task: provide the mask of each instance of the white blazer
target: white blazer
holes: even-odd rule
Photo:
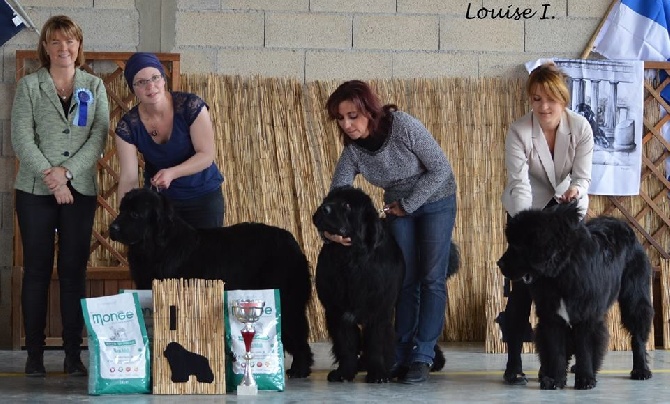
[[[502,202],[506,211],[512,216],[525,209],[532,208],[543,209],[552,198],[561,196],[572,185],[578,189],[578,205],[583,216],[589,207],[588,190],[591,180],[592,159],[594,146],[592,130],[587,120],[579,114],[566,109],[557,128],[553,159],[541,127],[531,111],[513,123],[508,130],[505,145],[505,160],[507,175],[507,184],[502,195]]]

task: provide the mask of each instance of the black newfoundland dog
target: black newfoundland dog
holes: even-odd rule
[[[590,389],[596,387],[596,375],[601,367],[607,348],[609,335],[605,321],[608,309],[618,299],[622,323],[631,336],[633,367],[629,377],[638,380],[649,379],[652,375],[647,362],[646,345],[653,321],[650,285],[652,270],[647,256],[632,229],[623,221],[612,217],[599,217],[585,222],[581,221],[576,203],[558,205],[545,210],[529,210],[520,212],[508,222],[505,232],[509,247],[497,263],[502,274],[512,280],[522,280],[527,283],[536,306],[538,321],[535,336],[535,343],[540,359],[540,389],[564,388],[567,382],[567,364],[571,355],[575,356],[575,389]]]
[[[226,290],[279,289],[282,309],[282,340],[284,347],[293,357],[292,367],[287,371],[289,377],[303,378],[310,374],[313,357],[308,341],[309,328],[305,309],[311,295],[311,281],[308,262],[299,245],[290,232],[280,228],[258,223],[241,223],[227,227],[195,230],[177,216],[168,200],[157,192],[144,188],[130,190],[122,199],[119,214],[109,227],[111,238],[128,246],[128,257],[132,279],[138,289],[151,289],[153,279],[186,278],[215,279],[224,281]]]
[[[382,383],[390,380],[395,357],[394,309],[403,281],[405,266],[401,250],[387,227],[385,220],[381,219],[369,196],[359,189],[351,187],[342,187],[331,190],[313,216],[313,222],[320,234],[325,231],[351,238],[351,246],[325,242],[318,257],[316,272],[316,291],[325,311],[326,325],[333,344],[332,353],[338,368],[328,374],[328,381],[352,381],[360,368],[367,369],[366,383]],[[444,366],[445,360],[441,349],[436,344],[433,370],[439,370]],[[450,276],[457,271],[459,263],[457,248],[453,243],[449,272]]]

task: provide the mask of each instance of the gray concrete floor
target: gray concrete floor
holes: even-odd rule
[[[370,385],[363,382],[363,376],[359,375],[353,383],[330,383],[325,379],[332,363],[327,342],[313,345],[316,362],[312,376],[304,380],[287,380],[285,392],[262,391],[255,397],[239,397],[233,394],[211,396],[207,395],[126,395],[88,396],[87,391],[88,379],[67,377],[62,371],[63,351],[46,351],[45,362],[48,374],[46,378],[28,378],[23,375],[26,353],[22,351],[0,351],[0,400],[5,403],[26,402],[60,403],[65,402],[124,403],[305,403],[382,402],[398,404],[409,402],[498,403],[508,402],[547,403],[619,402],[624,403],[642,402],[665,403],[670,402],[670,351],[658,350],[650,352],[650,363],[654,376],[648,381],[634,381],[627,378],[633,363],[630,352],[608,352],[597,387],[589,391],[574,391],[574,377],[569,376],[567,389],[554,391],[540,391],[536,378],[539,364],[534,354],[524,355],[525,372],[532,378],[527,386],[506,386],[501,382],[506,356],[501,354],[485,354],[482,344],[443,344],[448,364],[443,371],[432,373],[428,381],[420,385],[407,385],[396,383]],[[88,353],[84,352],[82,359],[88,364]]]

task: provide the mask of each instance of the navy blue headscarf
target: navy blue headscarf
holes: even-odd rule
[[[124,72],[124,76],[131,91],[134,93],[133,81],[136,74],[141,70],[148,67],[153,67],[159,70],[162,75],[165,76],[165,72],[163,66],[157,57],[153,53],[143,52],[136,52],[128,60]]]

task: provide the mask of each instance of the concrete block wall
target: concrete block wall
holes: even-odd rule
[[[293,76],[306,81],[327,79],[370,78],[456,77],[521,76],[525,74],[522,65],[525,61],[541,57],[580,57],[610,4],[610,0],[597,0],[586,2],[575,0],[482,0],[476,1],[454,0],[280,0],[269,2],[259,0],[195,1],[179,0],[176,5],[175,42],[168,50],[183,53],[182,68],[189,72],[253,75],[267,75],[277,68],[276,75]]]
[[[86,51],[154,51],[182,53],[182,72],[293,77],[303,81],[386,78],[448,77],[523,77],[523,62],[541,57],[580,57],[610,4],[609,0],[222,0],[17,0],[38,28],[52,15],[68,14],[83,27]],[[10,139],[10,114],[15,85],[15,53],[17,49],[35,49],[38,39],[36,32],[26,29],[0,47],[0,187],[0,267],[8,271],[12,265],[14,156]],[[0,277],[0,295],[7,293],[9,286],[6,277]],[[516,10],[525,11],[527,18],[515,18]],[[0,345],[5,340],[0,330]],[[6,314],[0,304],[0,316]],[[499,18],[500,13],[510,18]]]

